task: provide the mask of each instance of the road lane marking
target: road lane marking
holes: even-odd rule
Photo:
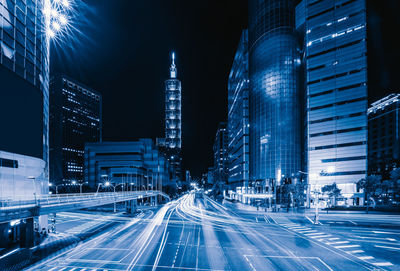
[[[334,248],[341,249],[345,248],[349,248],[360,247],[360,245],[346,245],[342,246],[334,246]]]
[[[392,241],[396,241],[396,239],[392,238],[386,238],[387,240]]]
[[[325,266],[328,270],[333,271],[333,269],[321,259],[318,257],[304,256],[283,256],[257,255],[243,255],[249,263],[248,257],[253,257],[268,258],[287,259],[295,259],[300,260],[304,259],[308,260],[312,259],[317,260]],[[250,264],[253,269],[255,271],[256,269]],[[312,263],[308,261],[308,263],[312,265]]]
[[[304,234],[318,232],[314,230],[306,230],[308,231],[299,232],[303,234]]]
[[[267,217],[271,218],[271,219],[275,224],[279,224],[270,216]]]
[[[375,263],[371,263],[377,266],[392,266],[393,264],[389,262],[379,262]]]
[[[340,241],[336,242],[327,242],[326,244],[330,245],[339,244],[346,244],[350,242],[348,241]]]
[[[310,236],[310,237],[315,239],[318,238],[323,238],[330,237],[333,235],[327,234],[320,234],[322,235]]]
[[[385,246],[375,245],[375,247],[383,248],[396,250],[400,250],[400,248],[396,247],[391,247]]]
[[[290,229],[307,229],[307,227],[303,226],[295,226],[291,227],[287,227]]]
[[[355,250],[353,251],[348,251],[348,253],[354,253],[352,254],[360,253],[364,253],[364,251],[362,250]]]
[[[329,238],[327,239],[331,241],[335,240],[339,240],[339,238]]]
[[[374,257],[370,256],[364,256],[360,257],[357,257],[362,260],[367,260],[374,259]]]
[[[314,221],[307,216],[304,216],[312,223],[310,224],[314,224]]]
[[[200,239],[200,230],[202,226],[199,225],[198,238],[197,246],[196,259],[196,270],[198,270],[198,259],[199,255]]]
[[[354,225],[356,225],[358,224],[350,220],[347,220]]]
[[[311,237],[312,236],[324,234],[320,232],[317,232],[313,233],[308,233],[304,235]]]
[[[256,216],[256,221],[258,224],[258,218]]]

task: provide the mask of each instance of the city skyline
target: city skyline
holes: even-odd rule
[[[92,50],[80,49],[79,42],[75,51],[69,48],[52,50],[52,75],[61,71],[97,90],[104,95],[104,138],[108,140],[130,140],[146,137],[163,137],[164,131],[162,125],[152,125],[163,121],[162,98],[164,79],[168,77],[169,71],[165,68],[170,65],[170,52],[174,49],[180,62],[180,78],[185,87],[182,98],[184,119],[183,126],[183,133],[186,137],[183,152],[183,168],[193,170],[192,175],[199,177],[211,164],[213,139],[219,121],[226,121],[228,78],[242,30],[247,28],[247,1],[229,1],[229,5],[222,1],[213,9],[207,9],[208,2],[192,4],[187,3],[181,4],[173,0],[169,6],[161,3],[155,11],[166,10],[174,10],[179,16],[173,18],[165,17],[166,21],[157,20],[152,22],[152,29],[160,35],[145,35],[143,39],[136,39],[134,34],[130,37],[122,38],[116,34],[132,29],[133,33],[140,33],[140,26],[144,26],[146,21],[137,21],[152,10],[147,4],[126,3],[121,6],[109,4],[104,1],[86,1],[91,7],[89,11],[82,11],[86,21],[91,20],[91,24],[84,24],[81,30],[84,40],[91,44]],[[375,10],[368,19],[368,28],[381,30],[372,32],[373,38],[369,46],[386,48],[368,58],[369,66],[375,66],[382,62],[386,68],[377,73],[369,70],[371,74],[369,99],[370,103],[400,88],[400,83],[395,76],[396,72],[395,59],[399,59],[398,52],[394,51],[389,31],[399,25],[392,10],[399,3],[389,1],[379,5],[368,0],[367,4]],[[95,31],[91,31],[95,23],[110,29],[94,15],[106,13],[112,18],[111,24],[117,31],[111,39]],[[117,42],[134,45],[134,50],[115,52],[119,55],[126,54],[125,59],[131,59],[131,62],[124,61],[120,62],[107,48],[118,46]],[[115,17],[122,10],[133,10],[137,18],[129,21],[123,21],[124,16]],[[210,42],[194,35],[179,25],[191,26],[204,36],[209,36]],[[119,70],[106,72],[99,67],[108,61]],[[122,133],[121,127],[127,122],[132,123],[132,127],[128,127],[127,133]],[[149,122],[139,117],[143,112],[147,114]],[[104,41],[106,45],[95,44],[93,40]],[[137,84],[129,84],[130,78],[136,78]],[[198,76],[206,76],[208,80],[200,80]],[[197,55],[187,48],[196,48]],[[206,12],[209,16],[202,16],[200,11]],[[208,103],[209,107],[205,111],[203,105]],[[390,83],[381,78],[391,78]],[[102,79],[98,77],[98,73],[103,73]],[[72,57],[65,61],[66,54]],[[146,129],[135,129],[138,125]],[[209,97],[215,101],[210,104]],[[385,41],[379,41],[384,35]],[[207,81],[214,82],[210,86]],[[225,33],[221,37],[218,33]],[[149,101],[143,104],[142,100]]]
[[[400,26],[398,0],[387,0],[378,4],[376,0],[239,0],[204,1],[58,0],[0,0],[0,270],[62,271],[113,270],[330,270],[398,270],[400,266],[400,78],[400,55],[395,34]]]

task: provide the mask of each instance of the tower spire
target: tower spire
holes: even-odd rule
[[[170,78],[174,79],[175,78],[177,77],[177,69],[175,63],[175,52],[172,52],[172,63],[170,69]]]

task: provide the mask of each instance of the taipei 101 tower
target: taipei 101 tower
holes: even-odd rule
[[[176,53],[172,52],[172,63],[170,69],[170,78],[165,81],[165,151],[170,162],[174,169],[175,176],[178,178],[182,177],[181,174],[181,165],[182,131],[181,127],[182,123],[181,102],[181,81],[177,79],[177,68],[175,62],[175,54]]]

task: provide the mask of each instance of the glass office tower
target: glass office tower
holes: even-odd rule
[[[42,12],[44,5],[50,2],[46,0],[28,0],[24,1],[8,0],[0,0],[0,147],[0,186],[1,193],[0,198],[4,197],[8,199],[23,199],[34,198],[34,194],[48,194],[48,141],[49,99],[49,40],[45,33],[46,26],[48,22]]]
[[[173,166],[174,171],[177,177],[181,177],[181,159],[182,137],[181,118],[182,120],[181,109],[181,81],[177,79],[177,70],[175,62],[175,53],[172,53],[172,63],[170,69],[170,78],[165,81],[165,147],[168,159]]]
[[[383,178],[389,178],[391,170],[400,166],[400,94],[394,93],[374,102],[368,110],[368,174],[383,175]]]
[[[218,126],[215,138],[213,147],[214,157],[214,182],[218,182],[221,184],[226,184],[228,180],[228,140],[227,123],[221,122]]]
[[[229,77],[228,86],[228,161],[229,159],[228,183],[231,189],[238,187],[247,187],[249,178],[249,89],[248,66],[248,31],[244,30],[241,37],[231,70]]]
[[[50,181],[54,184],[70,184],[74,181],[80,184],[84,179],[84,149],[85,143],[101,141],[102,120],[102,97],[99,93],[64,75],[59,75],[51,79],[50,86]]]
[[[49,84],[49,40],[45,35],[46,19],[42,12],[48,0],[29,0],[25,1],[7,0],[0,0],[0,45],[1,49],[0,58],[1,91],[0,95],[0,117],[1,125],[8,128],[2,130],[0,142],[6,146],[0,145],[0,149],[40,158],[47,162],[48,154]],[[21,112],[30,112],[25,115]],[[11,142],[18,142],[17,145]]]
[[[311,189],[318,189],[327,184],[336,183],[344,196],[349,199],[355,197],[356,187],[355,182],[365,177],[367,166],[367,80],[366,7],[365,0],[305,0],[305,20],[307,96],[308,152],[308,172]],[[347,202],[357,204],[356,199]]]
[[[254,181],[268,181],[266,185],[276,182],[279,184],[282,178],[292,178],[301,168],[301,110],[299,90],[300,62],[299,44],[295,30],[295,14],[294,0],[249,0],[249,66],[250,88],[250,178]]]

